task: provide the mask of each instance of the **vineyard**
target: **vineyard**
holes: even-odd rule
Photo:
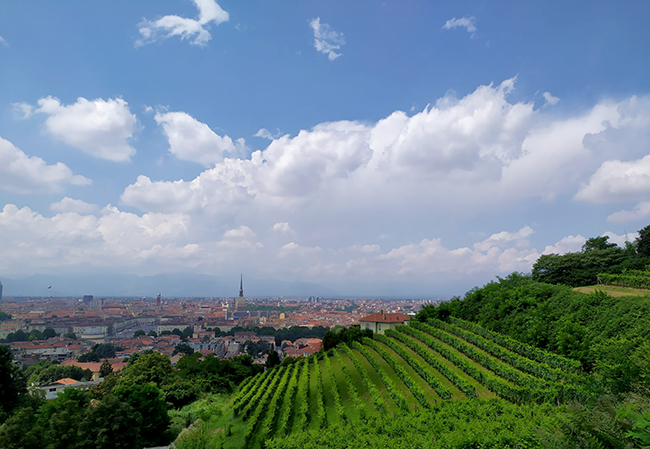
[[[625,270],[621,273],[617,274],[612,274],[604,273],[598,274],[598,280],[599,284],[642,289],[650,289],[650,271],[646,270]]]
[[[418,410],[431,408],[442,402],[476,398],[480,399],[501,398],[513,403],[556,403],[585,398],[587,394],[579,363],[542,351],[461,320],[453,319],[449,322],[434,320],[426,324],[415,322],[359,342],[300,360],[292,364],[279,366],[255,377],[243,384],[226,413],[230,422],[227,426],[223,448],[259,447],[268,439],[285,436],[297,431],[353,425],[379,414],[396,416]]]

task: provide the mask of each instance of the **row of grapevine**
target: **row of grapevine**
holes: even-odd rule
[[[236,415],[241,406],[249,400],[255,394],[262,383],[268,382],[270,378],[271,370],[268,370],[262,374],[252,377],[252,380],[245,386],[241,388],[238,394],[235,398],[233,402],[233,407]]]
[[[430,366],[428,366],[409,354],[404,348],[393,340],[384,335],[378,334],[373,338],[385,344],[399,355],[423,378],[442,399],[447,399],[451,398],[451,393],[437,378]],[[436,363],[440,363],[435,357],[431,357],[435,359]],[[474,391],[469,385],[469,390]],[[453,373],[454,376],[458,377]]]
[[[336,348],[332,352],[339,365],[340,366],[347,384],[349,395],[353,403],[359,412],[362,419],[366,416],[366,408],[364,403],[361,399],[352,379],[353,379],[352,374],[344,363],[342,357],[340,353]]]
[[[303,430],[306,429],[309,417],[309,403],[308,399],[309,387],[309,366],[310,358],[306,358],[302,364],[298,384],[298,391],[297,396],[300,400],[296,416],[296,427]]]
[[[379,375],[387,390],[390,395],[399,408],[405,411],[408,411],[408,406],[405,397],[397,388],[388,374],[381,367],[375,358],[366,347],[357,341],[356,341],[351,345],[360,352],[368,361]]]
[[[270,370],[261,375],[259,375],[261,382],[259,382],[238,402],[240,403],[233,408],[235,417],[240,414],[244,410],[250,408],[251,404],[254,399],[262,394],[268,387],[268,386],[272,381],[275,373],[278,369],[273,369],[275,370]]]
[[[315,419],[317,427],[320,428],[326,427],[326,415],[324,403],[324,397],[323,384],[322,373],[318,359],[314,358],[313,360],[315,373],[316,389],[316,419]]]
[[[412,394],[420,404],[423,407],[428,408],[429,404],[421,388],[418,386],[407,372],[402,364],[395,359],[383,346],[373,340],[368,338],[364,338],[364,343],[374,349],[391,367],[397,374],[398,376],[404,383]]]
[[[598,274],[598,280],[600,284],[641,289],[650,289],[650,272],[645,270],[631,270],[616,274],[603,273]]]
[[[523,343],[504,335],[490,331],[474,323],[452,317],[448,317],[449,322],[459,327],[479,335],[503,347],[519,354],[523,356],[562,370],[568,372],[581,373],[581,366],[580,362],[566,358],[556,354],[553,354],[533,346]]]
[[[290,368],[285,370],[273,396],[270,401],[268,407],[264,411],[265,415],[264,420],[261,425],[260,434],[260,438],[264,440],[271,436],[278,408],[281,403],[287,401],[280,401],[284,396],[289,380],[290,375],[295,371],[295,365]]]
[[[519,402],[528,398],[530,391],[510,384],[487,371],[476,367],[467,360],[446,347],[431,336],[409,325],[410,326],[398,326],[399,331],[412,336],[421,341],[455,365],[469,376],[475,379],[491,391],[503,398],[512,402]]]
[[[244,441],[244,445],[247,446],[250,442],[258,422],[263,413],[266,411],[267,405],[276,389],[281,378],[285,378],[282,374],[286,371],[286,367],[282,367],[280,370],[276,370],[268,389],[262,392],[256,401],[251,402],[251,408],[244,411],[244,421],[247,421],[247,425],[243,435]]]
[[[331,392],[333,399],[335,408],[338,416],[341,422],[342,423],[346,422],[346,416],[344,407],[342,405],[340,395],[338,389],[338,385],[337,380],[332,367],[331,361],[329,356],[325,356],[325,365],[329,374],[329,379],[331,386]]]
[[[526,386],[531,385],[535,388],[547,388],[552,385],[547,381],[532,376],[519,371],[500,361],[479,351],[473,347],[454,336],[441,330],[426,324],[420,323],[415,323],[414,327],[431,335],[441,341],[454,348],[469,358],[503,378],[521,386]]]
[[[436,319],[427,321],[429,324],[463,339],[468,342],[522,371],[541,378],[551,381],[561,381],[573,383],[580,382],[576,374],[564,372],[558,369],[552,368],[544,363],[534,361],[502,347],[472,332],[463,329],[453,324],[450,324]]]
[[[359,373],[362,379],[364,384],[368,390],[370,394],[372,400],[377,410],[382,410],[384,407],[384,401],[381,395],[376,387],[370,378],[369,374],[360,362],[356,357],[352,350],[346,345],[342,345],[341,349],[350,359]]]
[[[293,406],[295,399],[299,373],[301,365],[298,363],[294,363],[291,378],[287,387],[287,391],[280,412],[276,434],[282,436],[286,436],[289,421],[291,416]]]

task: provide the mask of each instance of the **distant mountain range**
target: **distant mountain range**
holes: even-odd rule
[[[4,288],[3,296],[36,296],[40,297],[55,296],[66,297],[73,296],[93,295],[97,297],[138,297],[143,296],[152,297],[160,293],[165,297],[236,297],[239,292],[239,278],[229,279],[197,274],[161,274],[150,276],[141,276],[117,274],[71,275],[43,275],[37,274],[21,279],[0,278]],[[294,297],[325,296],[332,297],[341,296],[335,290],[321,285],[303,282],[289,282],[249,278],[244,278],[244,295],[250,297]]]

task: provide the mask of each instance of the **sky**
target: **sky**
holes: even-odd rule
[[[539,255],[579,251],[586,238],[604,235],[621,245],[650,222],[650,2],[482,1],[433,2],[424,0],[348,1],[120,0],[47,2],[26,0],[0,3],[0,277],[17,279],[34,274],[60,275],[189,273],[313,283],[328,286],[342,295],[379,296],[386,292],[427,297],[454,296],[514,271],[529,272]]]

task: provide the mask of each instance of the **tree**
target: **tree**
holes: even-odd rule
[[[74,332],[70,332],[65,334],[64,335],[65,338],[69,338],[75,340],[77,340],[77,337],[75,333]]]
[[[13,356],[10,349],[6,346],[0,344],[0,410],[9,413],[17,404],[21,396],[26,395],[26,379],[23,372],[18,366],[13,363]]]
[[[277,351],[271,351],[268,356],[266,363],[266,368],[269,369],[280,364],[280,360],[279,355]]]
[[[595,250],[605,250],[611,248],[617,247],[616,243],[608,243],[609,236],[599,236],[601,237],[596,237],[588,239],[582,246],[582,252],[585,253]]]
[[[146,335],[144,331],[145,330],[137,330],[134,334],[134,338],[136,338],[140,336],[144,336]]]
[[[42,333],[42,338],[45,339],[53,338],[57,336],[58,335],[54,329],[49,327],[47,328],[45,328]]]
[[[638,236],[635,241],[637,253],[640,257],[650,257],[650,225],[649,225],[638,231]]]
[[[113,370],[112,366],[109,362],[105,360],[100,367],[100,377],[105,378],[111,373],[113,372]]]
[[[93,406],[89,407],[82,421],[79,423],[77,449],[132,449],[140,446],[138,445],[142,416],[130,404],[121,401],[113,395],[108,395],[104,400]]]
[[[178,353],[182,353],[188,355],[190,355],[194,353],[194,349],[190,347],[187,343],[179,343],[175,348],[172,354],[172,355],[176,355]]]
[[[20,409],[9,418],[4,424],[0,426],[0,447],[7,449],[41,449],[44,447],[43,440],[43,429],[37,425],[37,415],[33,409],[27,407]]]
[[[122,372],[122,377],[120,380],[120,385],[124,385],[143,384],[149,382],[153,382],[159,386],[169,381],[175,375],[175,371],[168,357],[152,351],[143,353],[137,357],[132,356],[133,360],[129,360],[129,364]]]
[[[90,401],[88,395],[84,391],[72,388],[67,388],[55,399],[47,402],[40,410],[40,415],[38,419],[39,424],[43,431],[43,435],[49,449],[66,449],[71,447],[75,447],[77,440],[77,433],[80,423],[85,415],[86,409]]]
[[[156,331],[152,330],[148,332],[147,335],[152,337],[157,338],[158,335],[157,335]]]
[[[168,443],[168,437],[166,433],[170,423],[170,419],[167,412],[167,406],[160,389],[154,383],[147,383],[135,385],[117,387],[112,393],[121,401],[131,405],[142,417],[140,432],[140,441],[141,445],[146,447],[161,446]]]
[[[12,316],[9,314],[8,314],[5,312],[0,311],[0,321],[12,320]]]
[[[181,337],[183,339],[187,339],[193,336],[194,330],[191,326],[187,326],[182,332]]]

